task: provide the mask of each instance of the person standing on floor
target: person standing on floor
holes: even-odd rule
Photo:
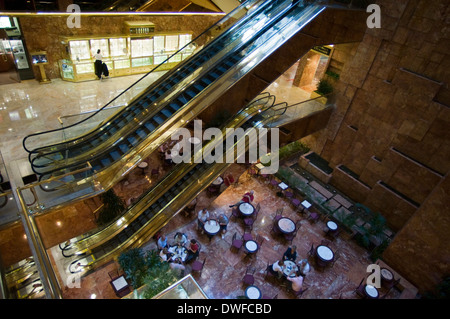
[[[99,80],[100,79],[102,78],[103,64],[102,60],[103,58],[101,54],[101,50],[99,49],[98,48],[97,54],[94,55],[95,63],[94,65],[95,69],[95,73]]]

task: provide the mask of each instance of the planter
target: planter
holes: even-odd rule
[[[320,103],[326,105],[327,103],[327,99],[328,101],[327,97],[323,96],[323,95],[316,92],[317,91],[312,91],[314,92],[311,92],[310,98],[313,99],[318,98],[314,101],[316,101]]]

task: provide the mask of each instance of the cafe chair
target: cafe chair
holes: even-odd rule
[[[308,256],[310,257],[314,256],[315,253],[314,244],[311,244],[311,247],[309,251],[308,252]]]
[[[366,295],[364,291],[365,285],[365,278],[366,280],[365,276],[361,281],[357,288],[354,291],[359,297],[364,298],[366,297]]]
[[[292,293],[298,298],[302,298],[300,297],[304,294],[303,293],[307,291],[309,287],[305,288],[301,287],[303,288],[300,291],[296,291],[292,290]]]
[[[193,272],[200,273],[200,275],[204,267],[206,260],[206,256],[203,262],[202,262],[197,259],[195,260],[194,261],[191,266]]]
[[[301,226],[300,220],[296,222],[296,227],[294,232],[289,234],[285,234],[284,236],[285,240],[290,242],[291,245],[293,240],[296,237],[297,233]]]
[[[254,274],[256,270],[256,269],[249,266],[250,267],[247,267],[245,274],[243,278],[243,283],[247,285],[253,285],[255,281]]]
[[[256,221],[259,212],[259,208],[257,208],[253,214],[251,216],[244,219],[244,227],[249,229],[252,230],[254,222]],[[258,205],[259,207],[259,204]]]
[[[333,267],[335,263],[340,257],[340,251],[338,250],[334,252],[334,256],[332,261],[331,263],[331,267]]]
[[[253,237],[251,233],[251,230],[247,229],[244,230],[243,241],[245,242],[251,240],[253,240]]]
[[[282,214],[284,209],[282,206],[282,208],[278,208],[275,215],[273,220],[275,221],[273,222],[278,222],[278,220],[282,218]]]
[[[230,248],[238,251],[242,248],[244,241],[242,238],[240,239],[236,236],[239,235],[235,232],[232,239],[232,243]]]
[[[238,207],[234,207],[232,208],[231,217],[235,219],[235,220],[240,217],[240,213]]]
[[[159,167],[155,168],[151,170],[151,174],[152,178],[154,176],[158,177],[159,175]]]
[[[295,198],[291,198],[290,201],[291,206],[295,209],[297,209],[295,210],[299,209],[301,202],[299,199]]]
[[[120,275],[119,276],[119,272],[117,269],[109,272],[108,273],[108,274],[111,280],[113,280],[119,277]]]
[[[232,175],[227,175],[224,179],[224,183],[227,187],[231,186],[235,186],[236,183]]]
[[[313,211],[311,212],[310,212],[308,217],[307,219],[314,223],[315,223],[319,220],[320,216],[317,212]]]

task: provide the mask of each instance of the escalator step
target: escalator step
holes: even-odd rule
[[[116,161],[120,159],[121,158],[121,154],[116,150],[110,153],[110,154],[114,161]]]
[[[152,123],[146,122],[144,125],[150,132],[154,131],[155,127]]]
[[[111,164],[111,162],[109,158],[103,158],[105,159],[101,159],[101,163],[102,163],[104,167],[106,167]]]
[[[122,154],[125,154],[129,151],[130,147],[129,149],[128,145],[124,144],[120,144],[119,146],[120,150],[124,153]]]
[[[147,137],[147,133],[143,130],[145,129],[138,129],[136,132],[139,136],[140,137],[143,139],[145,139]]]
[[[161,116],[161,113],[159,113],[153,118],[159,125],[161,124],[165,121],[164,120]]]
[[[139,141],[133,136],[128,137],[127,139],[133,146],[137,145]]]
[[[169,118],[174,114],[171,112],[166,108],[162,110],[161,113],[163,114],[168,118]]]

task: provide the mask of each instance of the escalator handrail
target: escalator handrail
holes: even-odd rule
[[[127,222],[130,223],[132,219],[136,218],[146,209],[164,195],[159,193],[157,197],[150,199],[146,198],[156,189],[161,186],[169,180],[174,180],[173,183],[175,183],[179,180],[197,165],[193,160],[188,168],[184,168],[184,171],[179,171],[183,168],[174,169],[160,181],[137,198],[136,202],[130,206],[119,216],[101,229],[96,229],[83,235],[83,237],[79,240],[71,243],[71,249],[76,248],[77,251],[83,251],[88,247],[84,247],[83,242],[89,241],[89,238],[98,234],[112,227],[119,228],[118,221],[127,214],[131,215]],[[273,100],[272,104],[269,108],[274,106],[275,96],[269,94],[269,96],[255,99],[222,126],[222,130],[225,134],[224,128],[236,118],[240,116],[244,115],[247,122],[249,117],[254,116],[245,114],[246,110],[253,105],[260,103],[260,101],[266,100],[272,98]],[[132,211],[136,209],[135,207],[139,204],[141,200],[147,200],[146,206],[141,211],[133,213]],[[209,143],[217,143],[213,140],[204,145],[202,151],[206,148],[211,147]],[[192,154],[193,159],[196,154]]]
[[[196,40],[205,35],[211,30],[221,23],[235,12],[236,12],[243,7],[245,3],[243,3],[232,11],[232,12],[221,19],[214,24],[188,43],[183,47],[174,53],[165,60],[143,76],[130,86],[115,97],[96,112],[86,118],[68,126],[64,128],[59,128],[55,129],[31,134],[25,137],[22,142],[24,149],[29,153],[37,152],[34,150],[28,150],[25,145],[27,139],[31,137],[46,134],[64,130],[69,128],[80,124],[86,121],[100,112],[107,107],[113,102],[128,91],[134,86],[141,81],[150,74],[154,72],[174,56],[183,50],[196,41]],[[257,2],[261,0],[248,0],[250,1]],[[217,39],[225,35],[222,33]],[[65,142],[54,144],[55,145],[62,144]],[[210,41],[208,45],[212,43],[214,41]],[[188,60],[187,58],[184,62]],[[44,147],[49,147],[48,145]],[[228,33],[228,29],[226,33]]]
[[[39,175],[46,174],[51,174],[57,171],[71,167],[82,165],[79,161],[68,166],[60,167],[44,172],[36,172],[32,166],[34,172]],[[109,144],[107,149],[103,149],[101,153],[97,153],[94,157],[89,157],[89,160],[92,161],[99,158],[104,154],[109,152],[110,148],[114,146],[113,144]],[[233,56],[233,52],[245,45],[249,45],[253,40],[245,42],[247,43],[240,44],[236,47],[235,47],[233,51],[228,52],[222,59],[228,56]],[[253,39],[257,39],[261,33],[266,32],[268,27],[265,27],[260,30],[254,34]],[[291,9],[287,7],[278,13],[275,17],[281,16]],[[201,74],[199,75],[198,80],[208,74],[207,69]],[[171,101],[167,101],[159,108],[162,109]],[[272,22],[278,20],[272,16],[271,18]],[[178,91],[183,92],[187,88],[185,87]],[[222,61],[220,60],[213,65],[219,64]],[[126,136],[133,133],[131,130]],[[216,81],[220,78],[219,77]],[[150,114],[149,117],[150,119]]]

